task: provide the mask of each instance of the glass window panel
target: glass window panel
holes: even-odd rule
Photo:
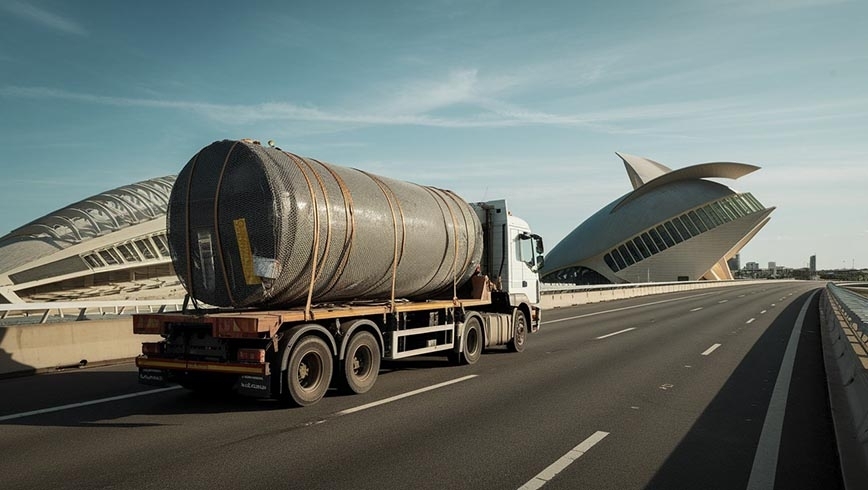
[[[93,254],[90,254],[83,257],[89,266],[96,268],[103,267],[104,265],[97,255]]]
[[[696,210],[697,217],[698,216],[709,230],[715,227],[716,225],[714,221],[708,213],[707,213],[705,208],[700,208]]]
[[[674,217],[671,221],[684,239],[688,239],[692,236],[689,231],[686,227],[678,217]]]
[[[130,246],[126,244],[118,245],[118,249],[126,262],[133,262],[140,261],[138,257]]]
[[[613,257],[617,264],[619,269],[623,269],[627,266],[626,262],[623,258],[619,251],[617,249],[613,249],[611,252],[612,257]]]
[[[740,210],[742,215],[744,216],[752,213],[754,211],[746,204],[746,200],[742,196],[738,196],[733,200],[733,204]]]
[[[749,200],[754,206],[757,211],[761,211],[765,209],[765,207],[751,194],[747,194]]]
[[[613,272],[617,272],[619,269],[617,265],[611,255],[607,253],[607,254],[604,255],[604,261]]]
[[[731,219],[739,219],[738,212],[737,214],[730,203],[728,199],[723,199],[725,200],[719,201],[720,206],[724,209]]]
[[[685,225],[692,236],[696,236],[700,234],[700,232],[698,228],[693,222],[687,214],[680,216],[681,221]]]
[[[705,215],[710,220],[713,225],[708,228],[713,228],[722,224],[722,222],[720,218],[711,206],[705,206],[696,210],[701,215]]]
[[[711,217],[715,224],[715,226],[720,226],[725,222],[719,211],[713,206],[710,204],[704,207],[704,208],[710,217]]]
[[[688,216],[694,225],[700,233],[707,232],[708,228],[702,219],[697,215],[696,211],[688,211]]]
[[[147,240],[137,240],[135,243],[142,256],[148,259],[152,259],[156,258],[156,253],[154,249]]]
[[[643,259],[650,258],[651,254],[647,247],[645,245],[640,236],[633,239],[634,245],[642,256]]]
[[[670,221],[663,224],[675,242],[676,243],[682,243],[683,239],[678,231],[672,222]]]
[[[153,237],[152,236],[153,241],[156,245],[159,251],[160,255],[167,256],[168,258],[169,254],[168,246],[165,235],[158,235]]]
[[[632,255],[635,262],[639,262],[644,258],[638,250],[633,242],[628,240],[625,244],[628,250]]]
[[[645,244],[647,248],[651,253],[651,255],[657,254],[660,251],[653,240],[647,232],[640,235]]]
[[[752,194],[748,193],[747,192],[744,196],[748,202],[752,205],[755,211],[760,211],[764,209],[764,207]]]
[[[648,232],[657,247],[661,252],[668,248],[667,244],[664,241],[657,229],[652,229]]]
[[[632,265],[635,264],[635,260],[626,247],[623,244],[618,247],[618,249],[621,253],[622,257],[624,258],[628,265]]]
[[[734,203],[732,199],[726,199],[728,200],[722,201],[722,203],[730,213],[732,215],[736,218],[741,218],[744,214]]]
[[[668,248],[675,245],[675,241],[663,225],[656,226],[656,231],[660,234]]]
[[[112,249],[108,249],[108,251],[116,260],[119,264],[121,264],[125,262],[121,255],[116,248],[110,248]]]
[[[111,254],[107,250],[98,251],[100,256],[107,265],[115,265],[119,263],[119,261]]]
[[[711,203],[712,209],[716,211],[723,221],[725,223],[731,221],[734,219],[725,209],[719,202],[714,202],[716,203]]]

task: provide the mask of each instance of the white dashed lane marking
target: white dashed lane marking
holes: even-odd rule
[[[706,356],[710,355],[712,353],[722,345],[723,344],[715,343],[701,354],[701,355]]]

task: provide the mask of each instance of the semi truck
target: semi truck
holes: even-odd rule
[[[348,393],[365,393],[375,385],[382,361],[421,355],[444,355],[454,364],[474,364],[486,348],[501,346],[518,353],[524,350],[529,333],[538,331],[541,320],[538,270],[543,264],[544,242],[522,219],[512,214],[506,200],[468,203],[450,191],[395,180],[306,158],[251,140],[221,141],[200,150],[182,170],[172,190],[167,217],[167,233],[175,270],[188,292],[181,312],[136,314],[133,318],[134,334],[160,335],[162,340],[144,342],[136,363],[141,384],[158,385],[175,382],[195,391],[233,390],[242,395],[278,399],[291,405],[304,406],[318,402],[332,386]]]

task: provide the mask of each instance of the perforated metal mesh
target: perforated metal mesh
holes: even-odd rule
[[[351,300],[403,298],[418,299],[450,294],[471,276],[482,255],[482,230],[476,215],[467,203],[451,192],[372,175],[359,170],[332,165],[249,142],[221,141],[202,149],[180,172],[170,198],[167,225],[173,264],[190,295],[213,306],[266,307],[305,305],[312,284],[312,303]]]

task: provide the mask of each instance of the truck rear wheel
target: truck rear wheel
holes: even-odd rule
[[[379,373],[381,355],[377,339],[369,332],[363,331],[355,334],[350,340],[342,366],[343,372],[342,389],[346,392],[360,394],[369,391],[375,383]]]
[[[522,311],[519,310],[515,312],[513,323],[513,339],[508,342],[507,345],[508,350],[514,352],[521,352],[525,349],[525,345],[528,331],[527,323],[527,319],[525,315]]]
[[[318,402],[327,392],[331,380],[333,368],[332,354],[327,344],[321,338],[311,335],[304,337],[293,346],[285,374],[288,400],[299,406],[306,406]]]

